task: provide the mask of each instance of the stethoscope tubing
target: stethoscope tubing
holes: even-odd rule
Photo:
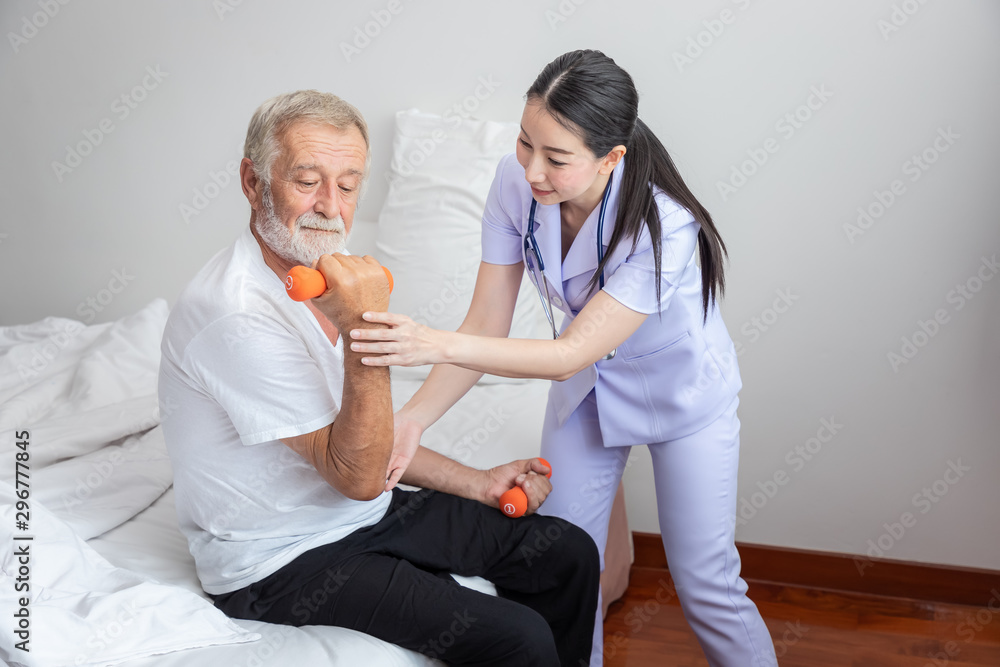
[[[523,244],[526,250],[530,248],[538,264],[540,277],[544,287],[544,298],[542,294],[543,287],[538,285],[535,279],[535,286],[553,331],[553,338],[558,338],[554,322],[554,313],[550,296],[543,258],[534,235],[534,223],[536,207],[538,202],[533,198],[530,206],[528,222]],[[603,261],[603,226],[611,188],[611,181],[610,177],[602,197],[599,212],[596,241],[599,266]],[[604,289],[604,272],[602,266],[599,278],[599,288]],[[617,347],[603,358],[610,361],[616,355]]]

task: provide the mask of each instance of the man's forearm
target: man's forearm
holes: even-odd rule
[[[412,460],[403,475],[400,481],[405,484],[444,492],[478,501],[484,502],[486,485],[482,471],[471,468],[420,445]]]
[[[393,416],[388,368],[367,367],[360,362],[360,354],[345,350],[344,369],[344,387],[340,412],[331,427],[328,454],[332,466],[337,470],[340,477],[350,482],[360,496],[375,498],[384,488],[386,471],[393,444]]]

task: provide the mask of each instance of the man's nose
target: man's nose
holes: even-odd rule
[[[337,217],[340,213],[341,199],[341,192],[335,181],[327,184],[324,184],[317,189],[313,210],[318,213],[329,219]]]

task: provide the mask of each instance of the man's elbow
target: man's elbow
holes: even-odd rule
[[[365,457],[354,460],[347,460],[332,455],[327,468],[328,472],[327,480],[336,490],[349,499],[359,501],[369,501],[379,497],[384,490],[386,482],[385,473],[388,466],[388,457]]]
[[[361,483],[355,482],[348,485],[348,488],[339,489],[344,496],[352,500],[359,501],[370,501],[378,498],[385,491],[385,480],[379,481],[372,480]]]

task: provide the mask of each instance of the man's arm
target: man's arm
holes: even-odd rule
[[[402,483],[443,492],[478,501],[497,508],[500,496],[515,485],[520,485],[528,498],[528,514],[535,512],[551,491],[551,484],[545,476],[550,470],[538,458],[518,460],[487,470],[474,469],[420,445],[412,460],[400,479]]]
[[[345,351],[344,369],[345,373],[343,400],[339,415],[333,423],[314,432],[281,441],[309,461],[324,479],[346,497],[356,500],[372,500],[384,492],[386,471],[393,444],[393,418],[388,368],[369,368],[360,363],[361,354]],[[375,374],[372,370],[384,371]]]
[[[393,444],[393,417],[388,369],[364,366],[360,360],[363,354],[352,351],[344,345],[344,387],[340,413],[333,423],[314,432],[281,440],[288,446],[309,461],[324,479],[346,497],[356,500],[372,500],[384,492],[386,471]],[[388,284],[379,264],[369,257],[324,255],[316,266],[323,272],[328,286],[327,292],[312,302],[341,332],[356,327],[382,326],[364,322],[360,315],[368,309],[384,310],[388,303]]]

